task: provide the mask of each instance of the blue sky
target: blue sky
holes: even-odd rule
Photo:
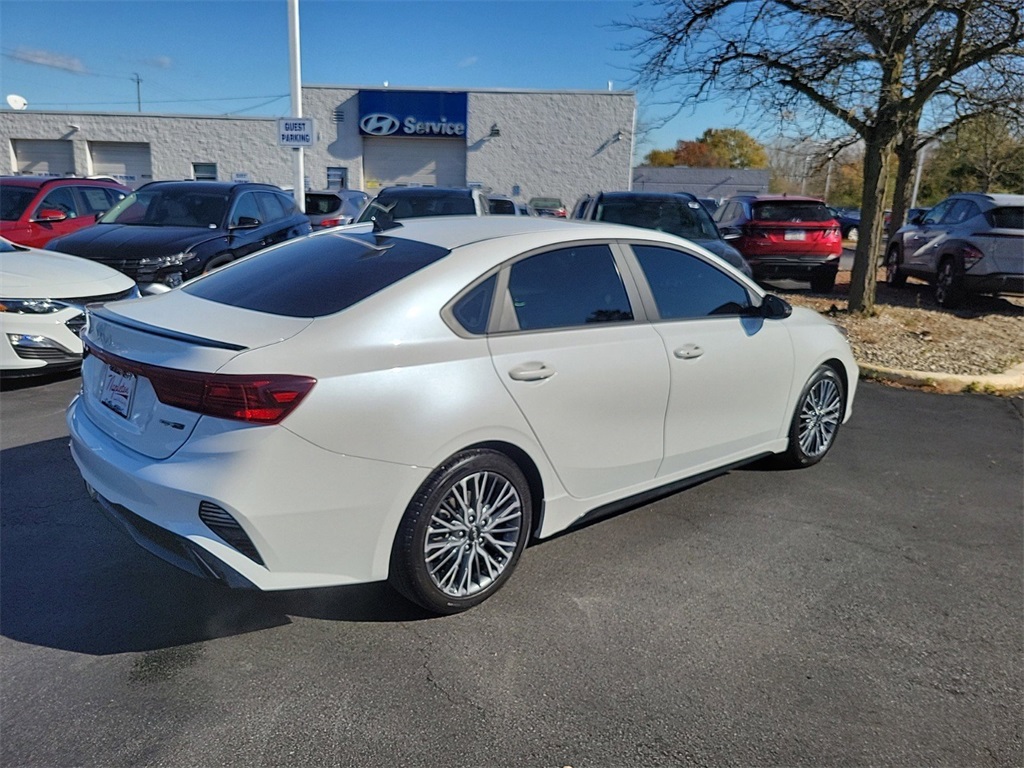
[[[144,112],[286,116],[290,110],[287,0],[61,0],[0,0],[0,83],[4,96],[14,93],[26,98],[30,108],[81,111],[137,111],[136,74],[139,78]],[[338,85],[408,87],[564,89],[606,90],[610,80],[616,90],[633,89],[629,33],[613,25],[650,11],[638,3],[603,0],[299,0],[302,78],[305,85]],[[678,139],[695,139],[707,128],[742,127],[725,105],[704,105],[697,114],[688,109],[637,147],[641,156],[652,148],[671,148]],[[650,123],[669,114],[654,96],[638,91],[639,118]]]

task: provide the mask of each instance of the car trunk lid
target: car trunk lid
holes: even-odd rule
[[[181,407],[182,397],[174,397],[175,404],[163,402],[157,392],[176,385],[163,374],[176,375],[181,371],[212,375],[233,359],[251,349],[274,344],[291,337],[309,325],[310,319],[269,315],[219,304],[194,297],[180,290],[156,297],[112,304],[91,310],[83,341],[87,349],[82,368],[84,408],[90,419],[101,429],[127,448],[155,459],[168,458],[186,442],[203,415],[188,407]]]

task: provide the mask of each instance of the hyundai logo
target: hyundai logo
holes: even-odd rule
[[[386,136],[395,133],[399,128],[400,124],[398,119],[391,115],[380,113],[375,113],[363,117],[360,122],[360,127],[364,133],[376,136]]]

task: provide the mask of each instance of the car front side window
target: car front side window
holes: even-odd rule
[[[53,190],[47,194],[36,210],[36,217],[44,210],[59,210],[65,214],[68,218],[73,218],[77,216],[77,212],[73,192],[69,187],[62,187]]]
[[[667,320],[689,319],[713,316],[743,314],[751,309],[750,295],[743,286],[727,274],[693,255],[673,249],[658,246],[634,245],[632,247],[652,293],[660,318]]]
[[[575,327],[600,323],[611,323],[633,321],[633,313],[627,294],[610,248],[606,245],[582,245],[540,253],[515,263],[510,268],[508,290],[519,330],[540,330]]]
[[[245,218],[247,224],[251,226],[253,222],[262,222],[263,216],[258,205],[254,194],[250,192],[246,192],[239,197],[231,216],[229,226],[234,227],[240,226]]]

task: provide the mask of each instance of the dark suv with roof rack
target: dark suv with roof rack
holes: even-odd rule
[[[68,177],[6,176],[0,179],[0,235],[13,243],[43,249],[53,238],[74,232],[95,223],[97,215],[104,213],[133,191],[117,181]]]
[[[666,232],[689,240],[711,252],[738,269],[749,277],[753,273],[740,252],[724,240],[708,212],[696,196],[686,192],[673,193],[638,191],[614,191],[585,196],[577,203],[572,218],[623,224]]]
[[[273,185],[247,182],[185,181],[157,181],[142,186],[101,217],[96,226],[52,241],[51,249],[97,261],[120,271],[136,280],[143,292],[159,292],[261,249],[311,232],[310,220],[299,211],[292,196]]]

